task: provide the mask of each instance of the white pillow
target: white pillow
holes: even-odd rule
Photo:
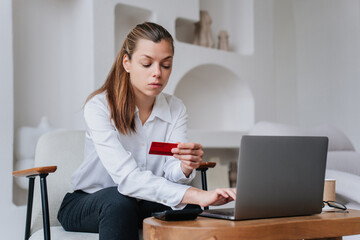
[[[355,149],[353,145],[347,136],[340,130],[334,126],[328,125],[329,124],[324,124],[312,128],[310,129],[311,133],[317,136],[327,136],[329,139],[329,151],[355,151]]]
[[[300,135],[304,135],[305,133],[303,129],[301,128],[290,125],[278,123],[264,121],[260,121],[250,130],[249,135],[281,135],[285,136]]]

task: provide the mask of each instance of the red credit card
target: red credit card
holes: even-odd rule
[[[152,142],[151,145],[149,152],[149,154],[161,155],[165,155],[172,156],[173,154],[171,151],[172,148],[177,148],[177,145],[179,145],[174,143],[158,142]]]

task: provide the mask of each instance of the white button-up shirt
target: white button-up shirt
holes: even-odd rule
[[[95,96],[87,102],[84,108],[84,114],[86,129],[84,156],[84,161],[72,176],[73,190],[81,190],[88,193],[92,193],[107,187],[117,186],[118,190],[121,194],[140,199],[161,203],[176,209],[186,206],[180,203],[186,191],[190,187],[187,185],[196,175],[194,170],[187,179],[181,169],[179,160],[171,156],[148,155],[150,146],[153,141],[174,143],[179,142],[187,142],[186,132],[187,124],[187,118],[186,109],[182,101],[175,97],[164,93],[159,94],[156,98],[152,112],[144,125],[142,125],[137,109],[135,115],[136,133],[125,135],[118,131],[110,118],[110,112],[105,92]]]

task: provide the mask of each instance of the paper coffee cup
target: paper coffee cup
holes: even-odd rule
[[[335,186],[336,180],[334,179],[325,179],[324,188],[323,201],[335,201]]]

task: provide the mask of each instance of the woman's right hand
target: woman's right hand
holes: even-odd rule
[[[181,203],[188,204],[196,204],[201,206],[202,207],[211,206],[209,205],[215,206],[222,205],[232,201],[236,199],[236,190],[233,188],[219,188],[215,190],[210,191],[206,191],[192,187],[190,187],[185,193],[185,194]]]

